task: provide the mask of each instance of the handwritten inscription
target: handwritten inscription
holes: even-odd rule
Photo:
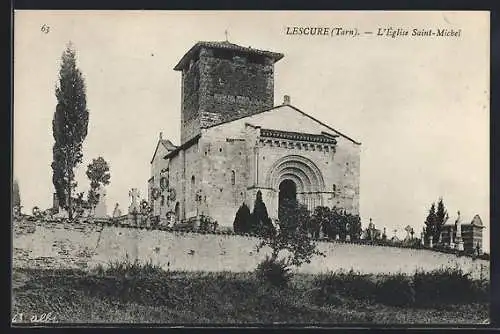
[[[43,24],[40,29],[43,33],[48,34],[50,31],[50,27],[48,26],[49,25]]]
[[[285,29],[285,35],[296,36],[329,37],[363,37],[386,38],[423,38],[427,37],[446,38],[460,38],[462,35],[462,29],[434,28],[405,28],[388,26],[390,27],[378,27],[374,29],[361,30],[356,27],[334,27],[320,26],[316,27],[300,26],[287,26]]]
[[[47,313],[45,313],[29,315],[24,313],[16,313],[12,318],[12,323],[42,323],[53,322],[57,321],[55,315],[51,312]]]

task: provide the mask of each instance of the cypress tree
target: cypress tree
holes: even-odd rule
[[[251,220],[251,215],[249,207],[244,203],[243,203],[238,210],[236,214],[235,219],[233,223],[233,228],[235,233],[247,233],[251,232],[250,229]]]
[[[268,215],[267,209],[265,204],[262,198],[262,192],[259,190],[256,195],[256,198],[251,218],[252,224],[251,230],[256,233],[260,234],[265,233],[269,233],[274,231],[274,227]]]
[[[52,123],[53,127],[53,135],[55,142],[53,146],[53,160],[52,164],[53,176],[53,182],[58,200],[62,207],[68,211],[69,218],[73,219],[73,193],[77,185],[74,169],[81,162],[83,157],[82,150],[82,144],[87,135],[89,115],[86,104],[86,89],[83,75],[76,65],[76,53],[69,44],[63,54],[61,66],[59,74],[59,80],[56,91],[57,104]]]
[[[440,198],[438,202],[436,211],[435,216],[435,224],[433,237],[435,241],[439,240],[439,236],[441,232],[443,226],[449,218],[449,217],[442,198]]]
[[[435,232],[436,212],[435,203],[432,203],[431,207],[424,223],[425,225],[425,232],[424,238],[429,241],[429,237],[432,235],[434,239]]]

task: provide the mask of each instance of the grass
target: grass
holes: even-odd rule
[[[208,324],[213,323],[235,324],[256,323],[273,324],[277,323],[296,324],[312,323],[319,324],[342,324],[349,323],[364,324],[469,323],[480,323],[488,318],[488,303],[483,300],[470,300],[466,303],[442,303],[426,307],[403,304],[399,306],[388,305],[377,295],[377,291],[393,291],[393,285],[381,289],[383,282],[392,282],[387,277],[363,276],[352,272],[317,275],[295,274],[288,286],[280,288],[263,283],[256,278],[254,273],[241,273],[169,272],[150,264],[143,265],[127,261],[111,263],[107,268],[98,267],[90,272],[71,270],[13,269],[13,315],[23,313],[23,319],[29,319],[34,315],[51,313],[54,321],[62,323],[182,323]],[[404,291],[404,284],[395,276],[390,277],[398,282],[393,284]]]

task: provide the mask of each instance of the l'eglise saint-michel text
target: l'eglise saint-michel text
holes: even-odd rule
[[[423,29],[413,28],[415,29],[395,28],[390,27],[386,28],[377,28],[377,36],[394,38],[401,37],[432,37],[430,36],[439,37],[461,37],[461,29],[448,29],[444,28],[430,29]]]

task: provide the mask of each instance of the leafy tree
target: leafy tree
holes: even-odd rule
[[[306,229],[306,221],[310,219],[309,212],[305,206],[297,203],[295,200],[284,200],[280,208],[280,214],[279,229],[273,234],[269,234],[263,237],[261,241],[257,246],[257,251],[266,246],[270,247],[272,251],[269,261],[274,262],[278,261],[279,254],[284,250],[289,254],[282,260],[285,267],[296,266],[298,267],[304,263],[310,263],[311,258],[315,255],[325,255],[316,249],[316,245]]]
[[[233,224],[233,228],[235,233],[247,233],[251,232],[251,215],[249,207],[244,203],[239,207],[239,208],[236,214]]]
[[[262,198],[262,192],[259,190],[256,195],[256,199],[254,204],[254,208],[251,217],[252,224],[251,231],[257,234],[263,234],[265,235],[274,233],[274,227],[268,215],[267,209],[265,204]]]
[[[320,230],[324,230],[323,231],[325,235],[330,235],[326,230],[328,229],[331,216],[331,212],[329,207],[321,206],[315,207],[315,209],[310,219],[311,223],[309,227],[309,230],[313,237],[315,238],[319,237]]]
[[[79,193],[75,195],[77,196],[73,199],[74,209],[74,215],[75,213],[77,217],[81,217],[83,214],[86,207],[87,209],[88,203],[82,198],[84,197],[84,193],[82,192]]]
[[[337,209],[334,206],[329,212],[328,218],[324,223],[322,227],[323,232],[328,238],[333,239],[335,238],[338,233],[339,235],[339,228],[338,224],[339,220],[339,217]]]
[[[357,215],[348,214],[347,216],[347,220],[349,225],[348,232],[352,240],[356,240],[360,239],[362,231],[361,220],[361,218]]]
[[[87,169],[86,174],[90,181],[90,189],[88,193],[88,202],[90,206],[94,209],[97,204],[99,200],[99,195],[97,190],[102,186],[110,184],[110,176],[108,163],[101,157],[96,158],[98,159],[93,159],[91,164],[88,165]]]
[[[62,62],[59,74],[59,83],[56,89],[57,104],[52,124],[53,128],[53,135],[55,142],[53,148],[53,160],[52,164],[53,174],[53,182],[59,202],[64,209],[68,211],[69,218],[73,219],[73,199],[72,195],[77,185],[74,170],[77,165],[81,162],[83,157],[82,150],[82,144],[87,135],[89,115],[86,104],[86,89],[83,75],[76,65],[76,53],[69,44],[62,56]]]
[[[353,215],[340,208],[333,207],[331,210],[325,207],[317,207],[312,216],[313,221],[319,219],[316,217],[321,216],[321,228],[323,232],[327,237],[332,239],[339,235],[340,238],[345,238],[348,233],[351,238],[356,240],[360,238],[362,233],[361,218],[357,215]]]
[[[347,218],[345,213],[342,209],[334,207],[331,212],[331,223],[333,227],[332,230],[336,234],[331,236],[335,238],[338,234],[340,238],[345,239],[347,234],[347,222],[348,224]]]

